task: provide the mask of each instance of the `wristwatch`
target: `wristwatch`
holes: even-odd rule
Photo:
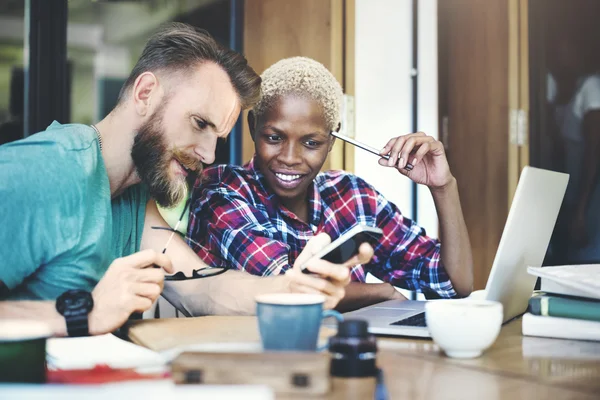
[[[88,317],[89,312],[93,309],[93,299],[91,293],[84,290],[69,290],[60,295],[56,301],[56,310],[65,318],[68,335],[72,337],[89,336]]]

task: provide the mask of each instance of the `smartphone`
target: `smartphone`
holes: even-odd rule
[[[385,159],[389,159],[389,155],[381,155],[379,150],[375,148],[350,138],[332,130],[331,135],[360,148],[376,155]]]
[[[314,257],[323,259],[333,263],[340,264],[345,262],[358,253],[358,250],[361,244],[367,241],[374,249],[384,232],[379,228],[360,224],[355,226],[343,234],[320,251]],[[303,273],[311,273],[307,268],[307,262],[300,267]]]

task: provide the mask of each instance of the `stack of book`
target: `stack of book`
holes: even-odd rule
[[[522,324],[522,335],[556,338],[600,341],[600,265],[578,265],[576,266],[566,266],[537,268],[529,267],[528,272],[541,278],[541,290],[530,299],[528,311],[523,317]]]

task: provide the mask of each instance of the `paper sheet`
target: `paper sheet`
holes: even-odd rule
[[[99,385],[87,385],[83,386],[73,385],[0,385],[0,399],[55,400],[138,399],[174,399],[183,400],[214,399],[275,400],[274,392],[269,387],[260,385],[176,385],[166,380],[164,381],[149,381],[131,382]]]
[[[220,352],[229,353],[229,352],[236,353],[257,353],[262,352],[262,346],[260,343],[250,342],[223,342],[215,343],[208,342],[204,343],[200,343],[182,346],[160,352],[160,355],[169,362],[176,358],[179,355],[184,352],[207,352],[222,353]]]
[[[588,265],[574,265],[546,267],[528,267],[527,271],[529,274],[554,281],[562,285],[578,291],[581,296],[586,296],[596,298],[600,298],[600,264],[592,264]]]
[[[522,336],[522,354],[524,358],[566,359],[570,359],[578,361],[587,360],[596,360],[600,361],[600,343],[591,341],[560,339],[538,337]]]
[[[160,367],[166,364],[165,358],[158,353],[148,349],[123,340],[111,334],[97,336],[73,338],[54,338],[48,340],[46,348],[48,367],[55,369],[87,369],[99,364],[105,364],[113,368],[127,368]]]

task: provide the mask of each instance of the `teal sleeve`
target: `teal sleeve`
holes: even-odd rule
[[[32,146],[33,141],[29,141],[28,145],[17,143],[0,147],[0,196],[2,220],[2,227],[0,231],[0,279],[9,289],[13,289],[35,272],[39,267],[48,263],[74,245],[79,222],[78,213],[81,206],[73,195],[73,182],[79,172],[72,166],[64,164],[65,157],[55,157],[62,149],[52,142],[41,142]]]

